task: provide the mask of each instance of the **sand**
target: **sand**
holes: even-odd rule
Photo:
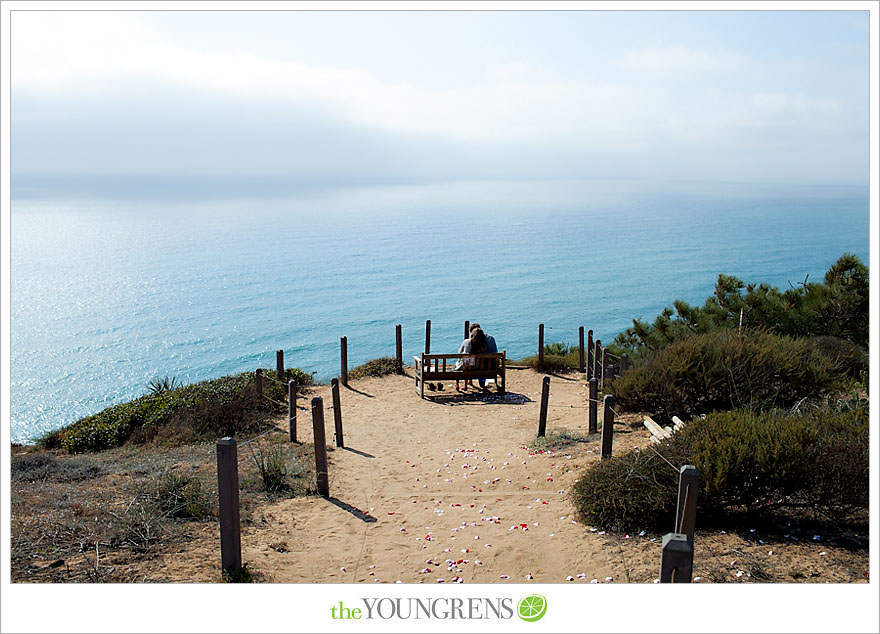
[[[577,522],[568,492],[587,466],[599,460],[599,434],[559,451],[535,452],[526,446],[536,438],[542,375],[529,370],[508,370],[508,393],[504,398],[471,390],[466,396],[454,392],[454,382],[424,401],[415,391],[411,368],[405,376],[360,379],[341,389],[345,449],[335,448],[329,454],[330,499],[314,496],[285,499],[260,508],[241,533],[243,562],[264,582],[279,583],[457,583],[527,583],[651,582],[659,576],[660,544],[659,535],[604,532]],[[790,568],[807,580],[860,581],[862,570],[838,571],[820,543],[766,543],[757,537],[715,534],[698,535],[694,575],[707,580],[747,580],[750,573],[744,562],[763,562],[764,569],[785,558],[802,563]],[[160,554],[150,563],[151,573],[173,581],[217,581],[219,563],[219,541],[216,523],[202,523],[195,528],[196,538],[175,554]],[[586,389],[582,375],[552,376],[547,432],[563,429],[587,435]],[[649,445],[649,432],[638,424],[642,418],[633,414],[614,424],[614,453]],[[334,446],[334,427],[329,386],[319,386],[309,395],[324,397],[327,444]],[[312,422],[304,399],[298,415],[298,440],[312,442]],[[278,426],[286,430],[286,420],[279,418]]]

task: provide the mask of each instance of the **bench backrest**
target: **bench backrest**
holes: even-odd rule
[[[474,364],[473,369],[482,370],[489,370],[497,368],[501,359],[506,359],[506,351],[498,353],[462,354],[458,353],[450,354],[422,354],[421,357],[423,365],[426,369],[435,370],[445,370],[450,369],[455,366],[456,362],[461,359],[474,359]]]

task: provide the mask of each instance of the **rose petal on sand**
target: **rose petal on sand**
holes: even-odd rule
[[[569,575],[569,576],[566,577],[566,581],[574,581],[575,578],[574,577]]]

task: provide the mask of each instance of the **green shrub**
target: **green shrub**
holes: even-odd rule
[[[170,517],[195,519],[211,516],[212,506],[208,495],[199,479],[190,475],[168,472],[161,475],[156,482],[156,488],[155,497],[157,506]]]
[[[564,449],[579,443],[591,442],[595,438],[592,439],[587,435],[565,429],[558,429],[550,432],[543,437],[539,437],[534,440],[528,445],[531,450],[552,450],[556,451]]]
[[[517,361],[518,364],[526,365],[537,371],[563,373],[579,370],[579,347],[559,342],[554,343],[545,344],[544,348],[543,365],[539,369],[538,356],[534,355],[526,357]]]
[[[647,411],[668,418],[674,415],[689,417],[708,412],[738,408],[768,409],[774,407],[788,407],[803,398],[821,397],[845,386],[859,364],[868,362],[863,356],[860,362],[849,344],[840,346],[829,342],[829,338],[813,339],[794,339],[759,331],[749,331],[739,335],[736,330],[722,330],[676,342],[652,354],[644,361],[610,383],[607,390],[614,394],[619,408],[625,411]],[[827,354],[827,346],[837,346],[834,354]]]
[[[369,376],[380,377],[384,375],[395,374],[401,370],[400,364],[398,364],[397,359],[392,357],[382,358],[371,360],[350,370],[348,374],[350,379],[355,379],[364,378]]]
[[[617,527],[622,530],[644,528],[665,532],[672,528],[677,498],[678,475],[672,465],[694,464],[699,470],[701,479],[697,516],[706,520],[733,511],[761,515],[781,509],[805,510],[839,518],[868,507],[868,486],[869,436],[867,407],[841,411],[816,411],[793,415],[778,410],[770,412],[738,411],[718,413],[691,422],[681,431],[660,445],[619,455],[595,464],[583,474],[572,489],[572,499],[582,521],[603,527]]]
[[[287,386],[273,380],[264,381],[264,399],[257,396],[254,372],[247,372],[165,390],[163,381],[151,387],[151,393],[128,402],[115,405],[43,436],[38,443],[45,448],[61,448],[73,453],[102,450],[121,445],[128,441],[139,443],[151,442],[178,443],[208,440],[263,430],[267,414],[280,413],[286,409],[278,403],[284,403],[287,397]],[[298,369],[286,369],[284,380],[294,380],[298,386],[311,385],[312,376]],[[266,371],[268,378],[275,378],[275,371]]]

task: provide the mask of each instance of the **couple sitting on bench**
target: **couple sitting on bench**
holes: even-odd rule
[[[498,352],[496,343],[494,337],[485,334],[478,323],[470,324],[469,332],[470,334],[469,338],[464,339],[458,351],[459,354],[471,354],[494,353]],[[474,359],[470,358],[458,359],[455,367],[455,371],[460,371],[466,369],[473,369],[474,365]],[[471,378],[464,379],[464,390],[467,390],[469,385],[473,387]],[[481,388],[485,388],[486,380],[481,378],[478,381]],[[462,391],[459,385],[460,381],[456,378],[456,391]]]

